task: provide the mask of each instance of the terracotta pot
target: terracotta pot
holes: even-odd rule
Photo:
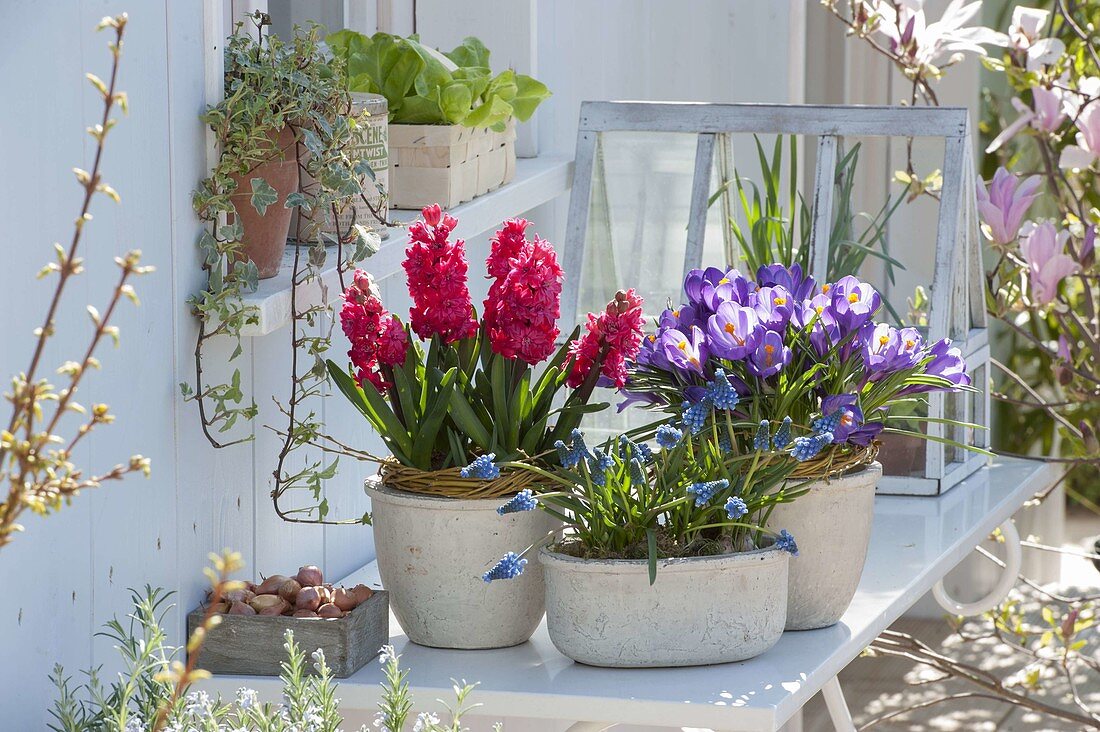
[[[256,264],[260,279],[271,278],[278,274],[286,247],[293,210],[285,207],[287,197],[299,188],[299,172],[295,156],[295,136],[291,127],[285,127],[276,134],[269,134],[276,148],[272,153],[270,159],[258,165],[243,176],[231,175],[237,184],[237,193],[233,194],[232,200],[243,227],[243,255]],[[268,207],[262,217],[251,203],[252,190],[251,179],[258,177],[263,179],[277,192],[277,200]]]

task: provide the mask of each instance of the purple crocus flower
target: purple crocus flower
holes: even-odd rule
[[[942,339],[930,345],[922,355],[922,359],[932,357],[925,365],[923,370],[925,374],[940,377],[945,379],[955,386],[969,386],[971,382],[965,360],[959,348],[953,346],[949,339]],[[928,392],[938,388],[926,385],[912,385],[901,390],[898,395],[904,395]]]
[[[1031,229],[1022,240],[1020,248],[1029,269],[1029,282],[1032,299],[1038,306],[1047,305],[1056,298],[1059,285],[1064,278],[1079,271],[1079,264],[1065,252],[1065,245],[1069,235],[1069,231],[1056,232],[1053,222],[1045,221]]]
[[[761,329],[756,310],[731,302],[722,302],[716,312],[707,322],[708,342],[714,353],[720,357],[732,360],[741,360],[748,356],[754,349],[758,340],[758,333]]]
[[[857,395],[853,394],[828,395],[822,400],[821,409],[821,417],[814,422],[812,426],[816,433],[832,433],[833,437],[832,442],[838,444],[846,442],[852,434],[862,426],[864,419],[864,415],[858,404]]]
[[[756,294],[755,308],[761,324],[770,329],[781,333],[785,331],[794,310],[794,300],[791,294],[784,286],[766,286],[759,289]]]
[[[852,431],[846,440],[850,444],[865,447],[869,445],[884,430],[884,423],[880,421],[865,422],[865,423],[857,429]]]
[[[689,304],[683,304],[677,307],[665,309],[658,320],[658,325],[663,328],[674,328],[686,333],[694,325],[704,326],[706,318],[700,315],[700,307]]]
[[[1004,167],[1000,167],[987,187],[983,184],[977,185],[978,209],[980,217],[988,228],[987,234],[995,244],[1007,245],[1016,239],[1025,215],[1032,202],[1039,196],[1040,177],[1036,175],[1021,181]]]
[[[767,378],[779,372],[790,362],[792,355],[791,351],[784,343],[782,336],[777,332],[770,330],[765,330],[759,339],[756,347],[749,357],[747,364],[748,371],[755,376],[762,378]]]
[[[703,365],[709,354],[705,335],[699,327],[693,325],[688,335],[674,329],[666,330],[659,338],[659,345],[670,364],[680,370],[703,374]]]
[[[923,358],[923,340],[919,332],[913,328],[904,328],[899,330],[885,323],[868,323],[863,328],[860,338],[863,343],[863,359],[869,378],[873,380],[901,370],[913,367]]]
[[[671,366],[662,347],[661,335],[672,328],[661,327],[656,334],[649,334],[644,337],[637,356],[637,363],[643,365],[662,370],[670,370]]]
[[[700,317],[706,317],[713,313],[721,302],[730,301],[745,304],[753,284],[735,269],[726,271],[713,267],[709,267],[704,270],[691,270],[685,280],[684,287],[689,303],[696,306]]]
[[[804,276],[800,265],[796,263],[789,268],[781,264],[762,265],[757,272],[757,281],[761,287],[772,287],[779,286],[784,288],[798,301],[806,299],[817,285],[812,276]]]
[[[858,329],[868,322],[881,305],[881,296],[872,286],[849,275],[838,280],[827,293],[831,295],[834,315],[843,335]]]

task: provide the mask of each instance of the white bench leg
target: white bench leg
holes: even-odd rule
[[[830,717],[837,732],[857,732],[837,677],[835,676],[824,684],[821,691],[827,707]]]

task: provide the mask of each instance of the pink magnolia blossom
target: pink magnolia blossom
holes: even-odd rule
[[[919,66],[934,66],[953,53],[969,52],[986,55],[983,45],[1005,46],[1008,42],[1007,36],[982,26],[963,27],[981,10],[981,1],[967,3],[963,0],[951,0],[940,20],[928,24],[923,7],[925,0],[909,0],[896,4],[887,0],[875,0],[872,11],[882,19],[875,30],[888,39],[893,50]]]
[[[1056,298],[1059,285],[1064,278],[1079,271],[1079,264],[1065,252],[1065,244],[1069,237],[1069,231],[1057,232],[1052,222],[1047,221],[1029,227],[1020,245],[1021,252],[1028,266],[1028,277],[1032,299],[1034,303],[1041,306],[1049,304]]]
[[[1057,131],[1073,108],[1073,102],[1068,98],[1069,94],[1060,88],[1048,89],[1042,86],[1032,87],[1033,107],[1029,107],[1018,98],[1012,98],[1011,103],[1021,115],[1002,130],[986,149],[987,153],[995,152],[1022,129],[1028,125],[1040,132],[1049,134]]]
[[[1014,8],[1008,36],[1009,46],[1013,50],[1026,53],[1027,58],[1026,67],[1030,72],[1057,61],[1065,52],[1064,42],[1056,38],[1045,38],[1042,34],[1050,15],[1050,11],[1042,9],[1019,6]]]
[[[1015,240],[1030,204],[1039,196],[1038,190],[1042,179],[1038,176],[1032,176],[1022,181],[1002,166],[996,172],[987,189],[985,185],[979,183],[977,187],[978,211],[981,218],[988,228],[987,234],[994,243],[1005,245]]]
[[[1076,138],[1077,145],[1070,145],[1063,149],[1059,163],[1062,168],[1080,169],[1089,168],[1100,156],[1100,101],[1093,101],[1085,102],[1084,107],[1077,116],[1075,124],[1079,130]]]

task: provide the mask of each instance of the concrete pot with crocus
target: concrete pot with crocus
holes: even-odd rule
[[[553,467],[556,444],[578,427],[583,416],[606,406],[588,404],[598,380],[624,383],[626,362],[636,357],[641,338],[641,300],[631,291],[618,293],[603,313],[590,315],[584,336],[576,328],[564,346],[557,346],[562,272],[552,245],[536,236],[528,239],[526,220],[508,220],[496,234],[486,265],[491,282],[480,320],[471,302],[463,241],[450,238],[458,221],[431,205],[409,229],[410,242],[404,267],[413,304],[408,325],[384,309],[377,289],[367,273],[357,270],[345,293],[340,323],[350,342],[349,366],[327,362],[332,381],[379,433],[391,454],[374,458],[381,464],[379,477],[368,482],[379,568],[395,614],[412,641],[444,648],[493,648],[518,644],[530,637],[543,613],[544,587],[541,567],[511,552],[551,539],[561,525],[556,515],[526,512],[543,479],[538,471]]]

